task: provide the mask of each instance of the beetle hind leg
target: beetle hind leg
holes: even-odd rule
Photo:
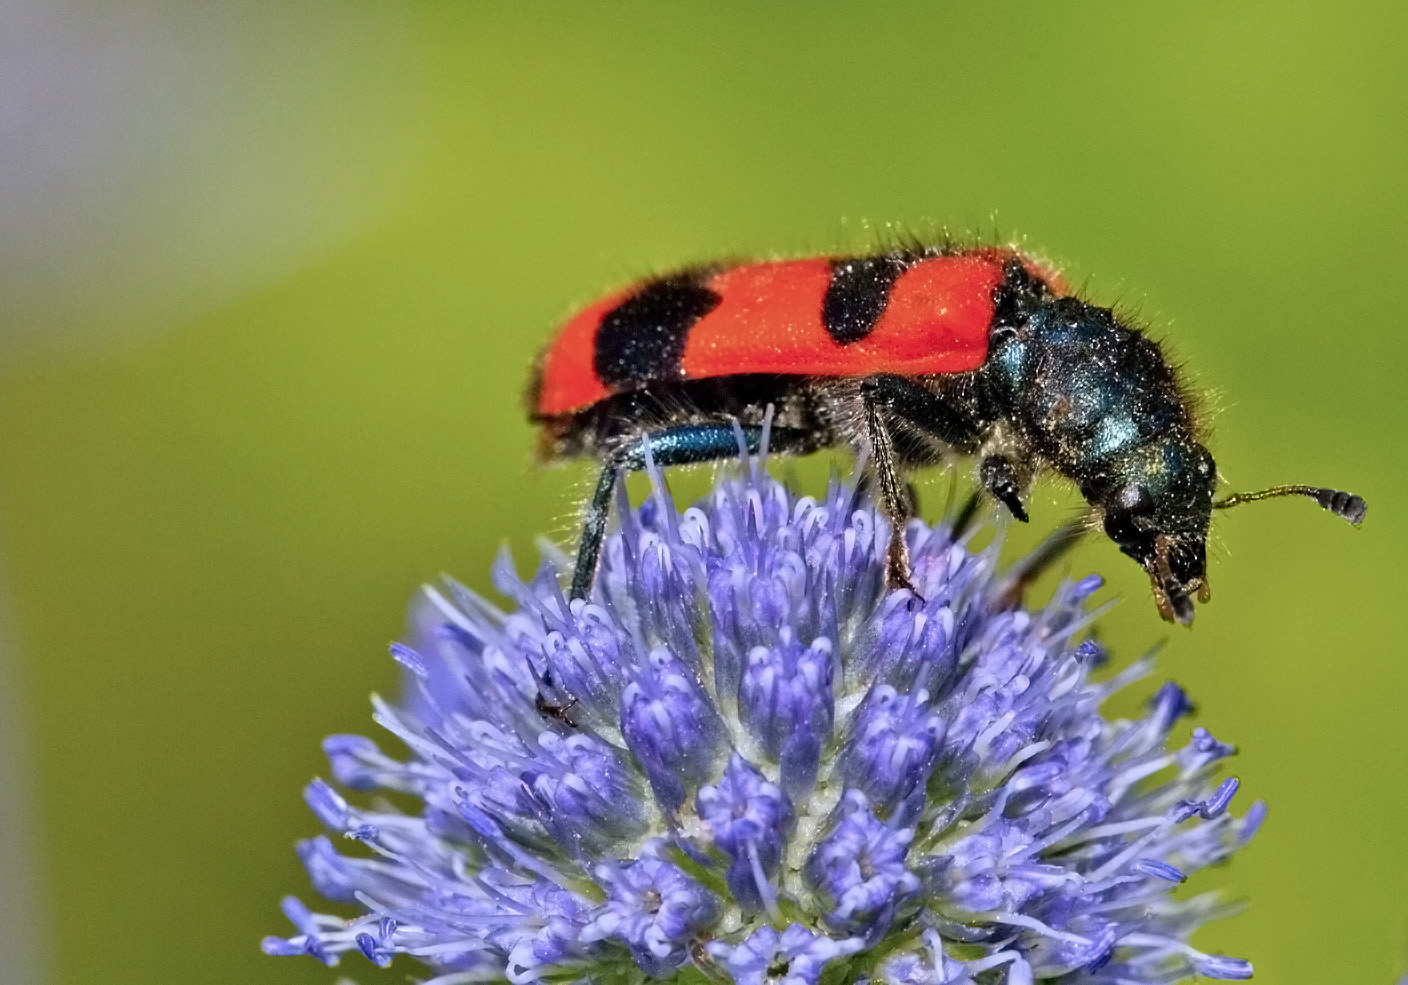
[[[594,581],[607,528],[612,499],[622,474],[646,468],[646,447],[654,463],[661,468],[675,465],[698,464],[737,458],[740,451],[738,437],[740,429],[749,455],[759,455],[765,430],[756,426],[740,426],[731,421],[677,426],[646,433],[607,456],[594,493],[585,510],[583,529],[573,573],[570,598],[586,598]],[[817,437],[807,430],[772,426],[768,436],[769,451],[783,454],[799,454],[814,450]]]

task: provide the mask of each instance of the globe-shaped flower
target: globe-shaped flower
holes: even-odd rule
[[[1192,871],[1224,860],[1249,840],[1266,812],[1256,803],[1240,821],[1228,812],[1238,782],[1214,776],[1231,749],[1197,728],[1183,748],[1169,748],[1170,731],[1191,706],[1176,685],[1164,685],[1139,721],[1106,721],[1098,711],[1105,697],[1152,669],[1145,660],[1101,683],[1089,679],[1105,655],[1082,637],[1098,578],[1063,584],[1043,610],[1013,607],[995,546],[974,554],[945,527],[913,523],[907,532],[918,593],[885,591],[882,570],[888,528],[851,487],[834,480],[823,502],[795,496],[753,464],[680,516],[659,484],[641,510],[623,509],[590,600],[567,601],[551,563],[525,584],[504,560],[495,568],[496,587],[517,606],[507,614],[458,584],[425,591],[408,645],[392,648],[415,684],[400,706],[376,702],[376,719],[410,750],[403,762],[356,735],[326,741],[333,776],[345,789],[390,791],[417,808],[405,814],[383,798],[357,808],[322,780],[309,786],[306,800],[328,829],[363,846],[344,856],[324,837],[298,847],[317,891],[359,915],[316,915],[292,898],[283,906],[298,933],[264,941],[269,954],[310,954],[330,964],[355,949],[380,966],[405,953],[431,968],[435,983],[666,979],[681,974],[740,985],[881,982],[908,985],[1172,983],[1191,976],[1249,978],[1248,962],[1193,949],[1188,935],[1224,910],[1209,894],[1180,899],[1176,889]]]

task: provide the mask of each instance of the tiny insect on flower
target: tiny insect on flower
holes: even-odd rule
[[[306,801],[347,850],[320,836],[298,847],[317,893],[354,911],[351,917],[318,914],[291,897],[283,906],[295,932],[263,942],[271,955],[309,955],[331,965],[352,951],[383,967],[402,954],[431,970],[433,983],[662,980],[683,974],[742,985],[877,982],[912,985],[1173,983],[1189,976],[1246,979],[1247,962],[1193,949],[1190,934],[1228,910],[1213,894],[1187,895],[1178,887],[1198,869],[1227,860],[1253,836],[1266,811],[1258,802],[1234,819],[1235,781],[1217,775],[1231,748],[1199,729],[1180,747],[1172,734],[1192,706],[1175,684],[1158,689],[1137,721],[1103,719],[1100,703],[1153,668],[1145,659],[1101,682],[1090,676],[1107,658],[1085,635],[1099,578],[1063,583],[1039,610],[1010,604],[995,546],[972,552],[967,535],[913,521],[904,533],[920,598],[884,586],[889,531],[882,512],[837,480],[820,500],[796,497],[753,462],[680,514],[660,482],[641,509],[622,508],[590,597],[568,600],[550,563],[524,583],[505,558],[494,570],[496,588],[515,604],[507,613],[456,583],[424,591],[406,644],[393,648],[411,684],[400,703],[375,702],[375,719],[408,749],[403,760],[359,736],[334,736],[325,745],[334,780],[352,792],[393,794],[366,802],[314,780]],[[571,714],[542,714],[544,701]]]

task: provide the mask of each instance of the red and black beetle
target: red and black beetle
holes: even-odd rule
[[[585,518],[571,589],[572,597],[584,597],[592,585],[612,494],[621,472],[643,467],[646,445],[660,466],[717,460],[738,455],[737,427],[756,452],[772,407],[771,450],[795,454],[843,444],[864,453],[892,528],[886,571],[891,588],[911,587],[903,530],[911,509],[902,474],[956,455],[976,456],[979,484],[1025,522],[1024,496],[1038,472],[1048,467],[1076,483],[1108,536],[1147,571],[1162,617],[1188,625],[1194,616],[1193,597],[1208,598],[1205,544],[1212,510],[1272,496],[1302,494],[1356,525],[1365,516],[1365,501],[1347,492],[1290,485],[1213,501],[1218,470],[1202,442],[1186,393],[1156,344],[1104,309],[1071,297],[1059,275],[1013,248],[924,247],[865,255],[701,267],[650,280],[605,298],[569,320],[536,365],[526,396],[530,418],[542,426],[540,452],[544,458],[596,455],[605,465]]]

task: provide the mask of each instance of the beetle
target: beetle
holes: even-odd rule
[[[1025,523],[1027,494],[1038,473],[1051,470],[1073,482],[1091,507],[1087,527],[1098,527],[1148,574],[1158,611],[1165,619],[1187,625],[1194,619],[1193,598],[1207,601],[1206,540],[1212,511],[1272,497],[1301,494],[1357,526],[1367,513],[1363,498],[1338,490],[1297,484],[1214,499],[1219,472],[1204,443],[1190,395],[1157,344],[1112,311],[1073,296],[1057,272],[1014,247],[910,246],[870,254],[701,266],[641,282],[594,303],[566,322],[533,367],[526,395],[528,418],[539,426],[538,454],[543,461],[592,455],[603,467],[586,511],[569,594],[585,598],[593,582],[614,489],[621,474],[644,467],[648,453],[661,467],[736,457],[739,428],[751,454],[766,441],[773,452],[800,454],[846,445],[862,455],[891,528],[885,567],[888,588],[913,590],[904,531],[913,509],[904,475],[959,455],[974,458],[979,487]]]

